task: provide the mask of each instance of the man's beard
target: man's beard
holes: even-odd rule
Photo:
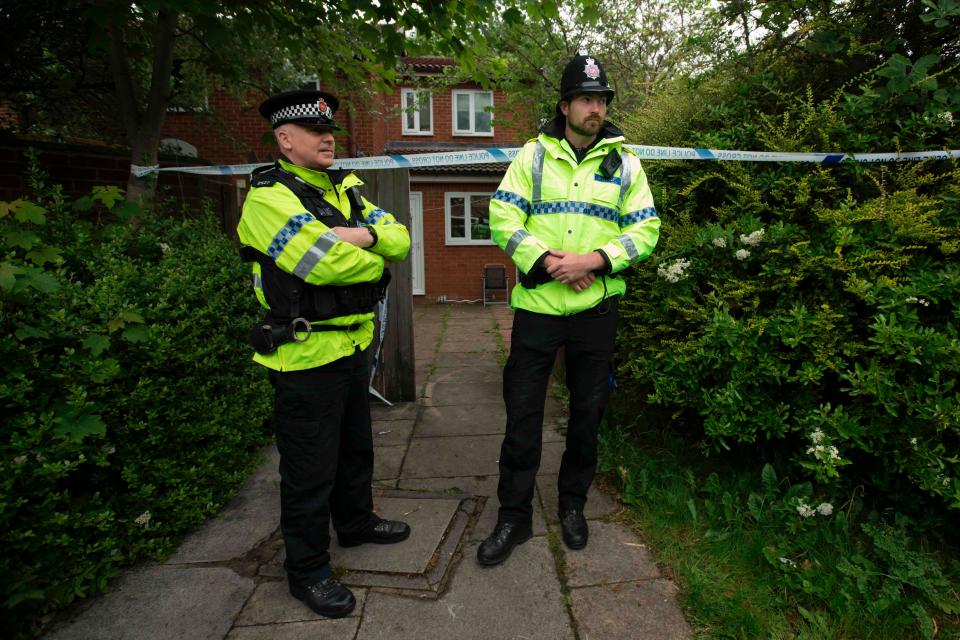
[[[596,135],[599,131],[600,125],[603,123],[598,120],[592,120],[588,121],[584,121],[584,125],[588,122],[597,122],[597,127],[596,131],[591,131],[584,128],[576,124],[572,123],[568,121],[568,125],[573,132],[580,136],[588,137],[592,137]]]

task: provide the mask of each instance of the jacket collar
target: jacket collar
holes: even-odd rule
[[[340,184],[345,188],[359,185],[364,183],[350,170],[333,170],[319,171],[300,166],[293,163],[281,154],[277,162],[280,167],[296,175],[311,184],[327,189]]]
[[[540,130],[540,133],[561,141],[565,138],[566,118],[562,115],[558,115],[543,125]],[[622,130],[611,122],[605,120],[598,134],[596,145],[602,144],[609,139],[622,138],[624,137]],[[614,142],[618,140],[608,140]]]

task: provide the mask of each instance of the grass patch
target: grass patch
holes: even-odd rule
[[[797,499],[816,504],[813,496],[803,493],[805,484],[790,485],[786,478],[778,479],[770,464],[760,473],[757,459],[705,457],[682,438],[666,430],[624,428],[612,420],[601,428],[599,470],[620,488],[621,500],[629,507],[618,517],[647,541],[661,565],[680,585],[682,607],[698,638],[794,638],[808,640],[939,638],[960,638],[960,602],[955,587],[960,567],[956,550],[908,532],[892,515],[872,513],[854,497],[827,516],[802,517],[796,509]]]

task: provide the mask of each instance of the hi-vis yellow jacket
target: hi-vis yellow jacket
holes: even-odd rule
[[[396,221],[392,215],[362,198],[365,224],[376,226],[377,242],[373,247],[362,249],[341,240],[324,224],[307,211],[297,196],[284,185],[276,183],[270,186],[251,188],[243,206],[242,215],[237,229],[240,241],[271,257],[279,268],[315,285],[346,285],[378,281],[382,276],[386,261],[401,261],[411,248],[407,229]],[[332,318],[315,324],[347,325],[360,324],[355,330],[314,332],[303,342],[293,342],[280,345],[276,352],[268,355],[254,354],[255,361],[274,370],[293,371],[318,367],[352,354],[357,346],[364,350],[371,343],[373,334],[373,312]],[[324,190],[323,199],[343,215],[343,219],[333,222],[330,226],[347,226],[351,214],[347,189],[364,184],[354,173],[347,173],[335,185],[328,173],[298,166],[281,159],[281,166],[305,181]],[[268,308],[262,290],[259,264],[253,263],[254,292],[263,307]]]
[[[526,143],[512,163],[490,203],[490,223],[493,239],[510,257],[523,273],[542,268],[542,261],[549,249],[583,254],[599,250],[606,256],[610,274],[598,277],[591,287],[578,294],[569,286],[552,279],[531,289],[520,286],[513,288],[512,307],[549,315],[571,315],[596,306],[606,297],[625,294],[626,284],[622,279],[613,275],[651,254],[658,240],[660,224],[645,174],[636,155],[622,147],[623,133],[606,123],[598,135],[600,139],[580,163],[564,136],[564,120],[559,117],[543,128],[537,138]],[[599,166],[612,150],[620,154],[622,165],[611,177],[604,177]]]

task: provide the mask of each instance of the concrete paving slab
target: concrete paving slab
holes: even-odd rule
[[[373,440],[375,446],[404,446],[408,443],[415,421],[411,420],[401,420],[385,421],[377,420],[373,422],[372,427]]]
[[[446,594],[436,601],[416,601],[384,593],[372,592],[368,596],[357,640],[432,640],[437,639],[478,640],[531,638],[557,640],[574,637],[570,621],[564,606],[553,559],[545,538],[535,538],[514,550],[509,562],[493,568],[480,567],[475,561],[476,545],[469,545]]]
[[[487,363],[478,363],[474,366],[448,367],[436,367],[430,381],[436,383],[450,382],[455,383],[473,383],[477,382],[502,383],[502,370],[497,361]]]
[[[271,625],[282,623],[328,620],[314,612],[290,594],[286,579],[279,581],[264,581],[258,585],[235,621],[235,627],[258,625]],[[358,618],[366,596],[366,589],[353,589],[358,604],[351,616]]]
[[[620,524],[591,521],[589,542],[586,548],[578,551],[567,551],[566,558],[568,586],[576,587],[656,578],[660,576],[659,570],[645,545],[637,540],[636,536],[628,529]]]
[[[448,493],[452,495],[461,494],[476,496],[495,496],[496,492],[498,479],[497,475],[487,476],[449,477],[437,478],[401,478],[398,484],[398,489],[405,490],[422,491],[437,494]]]
[[[280,486],[272,487],[262,482],[241,491],[224,509],[220,514],[187,536],[172,557],[167,560],[168,565],[225,561],[240,557],[272,535],[279,525],[280,511]]]
[[[452,353],[438,352],[433,363],[438,367],[470,367],[476,364],[489,364],[491,361],[484,362],[479,363],[476,354],[451,352]],[[494,359],[492,362],[497,362]]]
[[[680,609],[676,602],[676,587],[665,579],[577,589],[571,592],[573,614],[578,624],[580,638],[587,640],[609,639],[656,640],[687,640],[694,637],[692,630],[683,617]]]
[[[499,349],[496,340],[489,336],[478,336],[474,335],[466,339],[463,338],[451,339],[444,338],[440,347],[440,352],[450,353],[454,352],[469,353],[498,353]]]
[[[587,501],[584,512],[587,519],[597,519],[617,512],[622,508],[619,504],[611,495],[600,489],[594,483],[590,488],[587,495]],[[547,521],[551,523],[558,522],[557,512],[558,504],[558,493],[557,478],[552,476],[537,477],[537,486],[543,500]]]
[[[505,432],[506,412],[502,404],[484,404],[481,409],[476,406],[465,405],[423,406],[413,437],[434,437],[501,434]]]
[[[373,481],[397,479],[400,475],[400,471],[406,449],[406,446],[374,446],[374,462]]]
[[[502,436],[496,435],[432,438],[413,438],[409,447],[402,472],[403,478],[424,478],[495,475],[499,473],[498,462]]]
[[[444,478],[402,479],[398,486],[402,489],[422,490],[438,493],[446,491],[458,491],[469,495],[487,496],[487,500],[473,528],[467,535],[468,541],[478,541],[487,537],[496,525],[499,506],[496,494],[498,481],[498,476],[479,476]],[[535,495],[533,506],[533,532],[535,536],[545,535],[547,531],[546,522],[539,497]]]
[[[271,444],[263,449],[264,461],[244,483],[238,493],[249,490],[262,489],[274,489],[279,488],[280,479],[279,472],[279,466],[280,456],[275,444]]]
[[[165,640],[180,638],[220,640],[227,634],[234,619],[254,589],[254,581],[224,567],[179,567],[147,565],[124,574],[111,587],[111,591],[98,599],[78,617],[44,636],[45,640]]]
[[[436,383],[430,382],[425,393],[424,406],[464,405],[471,406],[493,404],[502,405],[502,382],[474,382],[470,383],[456,382],[446,382]]]
[[[279,624],[273,624],[257,626],[235,627],[225,640],[353,640],[360,622],[359,618],[343,618],[345,619]]]
[[[417,402],[409,402],[395,403],[391,406],[375,401],[371,401],[371,416],[373,420],[410,420],[416,418],[419,406]]]
[[[563,452],[565,449],[565,441],[549,441],[542,444],[541,461],[537,476],[548,475],[556,476],[559,471]]]
[[[557,424],[555,420],[545,416],[542,434],[542,442],[565,442],[566,437],[565,434],[558,430]]]
[[[366,571],[408,573],[424,573],[442,540],[452,519],[460,504],[460,499],[417,498],[393,498],[381,497],[374,502],[379,517],[406,521],[411,526],[411,535],[406,541],[392,545],[364,545],[347,548],[340,547],[334,535],[330,548],[333,565],[352,571]]]

